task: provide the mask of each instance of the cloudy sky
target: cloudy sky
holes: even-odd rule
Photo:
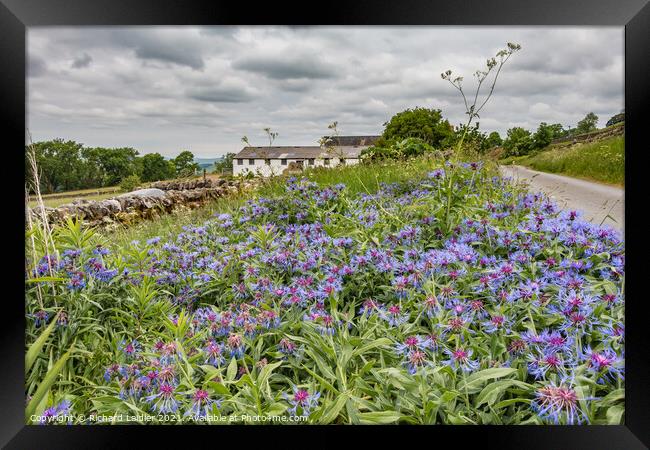
[[[439,108],[454,125],[466,119],[460,94],[439,75],[448,68],[465,77],[465,89],[469,92],[476,88],[472,74],[509,41],[521,44],[523,49],[509,60],[501,74],[492,98],[481,114],[480,129],[502,133],[515,125],[533,129],[542,121],[574,126],[589,110],[599,115],[601,125],[624,108],[623,27],[543,27],[104,27],[33,27],[28,29],[28,126],[34,141],[58,138],[70,139],[91,146],[116,147],[131,146],[143,153],[157,152],[171,157],[187,148],[199,157],[212,157],[242,149],[241,137],[247,135],[252,145],[266,145],[265,126],[279,133],[276,145],[315,145],[318,138],[328,133],[327,124],[337,120],[342,134],[381,134],[382,124],[398,111],[417,106]]]

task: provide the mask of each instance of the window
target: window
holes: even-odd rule
[[[269,159],[265,159],[265,163],[266,165],[270,165],[271,164],[271,160]]]
[[[344,158],[340,158],[339,161],[339,162],[341,165],[345,165],[345,163],[346,163]]]
[[[315,159],[313,158],[309,158],[308,163],[309,165],[313,166],[315,163]]]
[[[324,165],[330,165],[330,160],[329,158],[325,158],[324,161]]]
[[[249,159],[248,162],[249,165],[254,165],[254,159]]]
[[[281,165],[287,165],[287,159],[281,159]]]
[[[237,159],[237,165],[243,165],[243,159]]]

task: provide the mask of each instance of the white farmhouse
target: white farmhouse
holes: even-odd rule
[[[279,146],[245,147],[233,158],[233,175],[241,175],[252,174],[262,176],[281,175],[286,168],[333,167],[340,165],[351,165],[358,164],[361,152],[375,142],[378,136],[341,136],[335,139],[338,145],[314,146]]]

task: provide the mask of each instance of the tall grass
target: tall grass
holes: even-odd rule
[[[623,186],[625,170],[624,169],[625,157],[623,136],[617,136],[597,142],[581,145],[568,149],[553,147],[537,154],[509,161],[541,171],[561,174]]]
[[[129,227],[125,226],[117,230],[110,231],[102,230],[98,230],[98,234],[105,238],[109,246],[116,248],[122,247],[134,240],[143,241],[157,236],[166,237],[180,233],[183,227],[192,224],[201,223],[217,213],[229,212],[238,208],[245,202],[247,194],[239,194],[213,200],[196,209],[164,215],[152,221],[144,221]]]
[[[168,214],[153,221],[146,221],[130,227],[108,232],[100,230],[97,232],[104,237],[108,245],[119,248],[134,240],[143,241],[156,236],[166,237],[180,233],[185,226],[202,222],[215,214],[233,212],[245,203],[249,198],[278,196],[284,193],[288,176],[277,176],[262,180],[261,186],[254,192],[216,199],[197,209],[182,213]],[[442,160],[425,155],[425,156],[403,161],[380,162],[372,164],[363,164],[325,168],[308,169],[294,176],[307,178],[322,187],[341,183],[345,183],[350,193],[374,193],[378,191],[380,184],[422,179],[432,170],[443,165]],[[483,162],[490,165],[490,161]]]
[[[322,186],[334,185],[340,183],[345,183],[350,193],[376,193],[382,183],[390,183],[421,179],[434,169],[443,165],[443,161],[425,154],[424,156],[402,161],[386,161],[374,163],[335,167],[330,169],[321,167],[306,170],[296,177],[304,177]],[[267,180],[259,190],[260,195],[275,195],[283,192],[287,177],[276,177]]]

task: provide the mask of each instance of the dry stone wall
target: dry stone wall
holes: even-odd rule
[[[611,137],[624,135],[625,129],[625,125],[620,125],[615,127],[607,128],[593,132],[564,138],[557,139],[551,142],[553,144],[559,144],[570,145],[578,143],[589,143],[602,140]]]
[[[30,209],[30,213],[37,220],[43,217],[43,213],[49,223],[56,223],[65,221],[69,217],[79,217],[86,225],[112,228],[121,225],[130,225],[148,219],[153,219],[162,215],[185,209],[193,209],[203,205],[210,200],[253,189],[258,183],[255,179],[243,181],[199,179],[201,180],[173,181],[154,183],[150,188],[142,189],[117,196],[109,199],[93,201],[81,199],[60,206],[56,208],[45,207],[43,211],[38,207]]]

